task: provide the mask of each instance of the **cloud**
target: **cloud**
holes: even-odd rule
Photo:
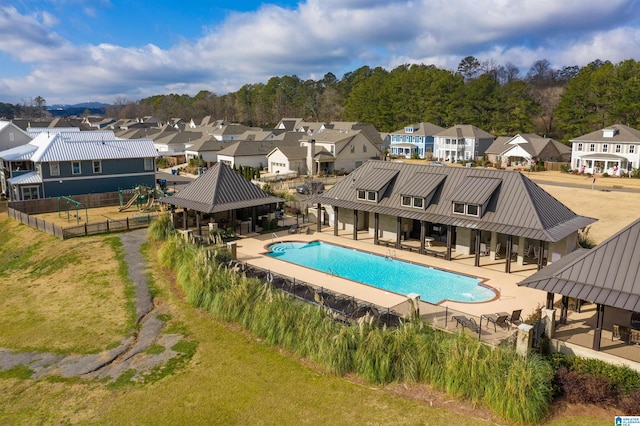
[[[493,59],[499,64],[514,63],[525,71],[537,59],[548,59],[556,69],[566,65],[584,65],[596,59],[616,61],[640,56],[640,29],[633,25],[638,16],[638,7],[634,0],[564,0],[478,0],[471,2],[460,0],[308,0],[291,9],[267,4],[252,12],[229,12],[223,22],[206,27],[198,39],[181,38],[174,46],[163,49],[154,44],[126,47],[106,43],[81,45],[71,43],[52,30],[65,25],[65,16],[46,11],[22,14],[12,6],[0,6],[0,39],[7,40],[0,45],[0,49],[23,64],[31,64],[29,74],[0,78],[0,95],[20,99],[26,96],[42,95],[50,103],[93,99],[111,103],[117,96],[136,99],[162,93],[197,93],[200,89],[221,93],[237,90],[241,85],[268,81],[269,77],[295,74],[304,79],[332,72],[338,76],[363,64],[392,68],[403,63],[426,63],[455,70],[462,57],[472,55],[481,60]],[[80,0],[67,0],[77,7],[84,7],[85,14],[95,14],[92,3]],[[101,2],[98,7],[111,7],[110,2]]]

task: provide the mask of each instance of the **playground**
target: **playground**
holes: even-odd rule
[[[156,202],[158,198],[163,197],[164,193],[153,188],[139,186],[130,191],[119,191],[119,201],[118,205],[90,208],[71,197],[57,197],[57,210],[52,212],[36,214],[33,216],[64,228],[100,222],[125,220],[157,213],[161,211],[160,204]]]

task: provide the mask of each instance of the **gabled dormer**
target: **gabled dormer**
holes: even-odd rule
[[[365,201],[375,203],[379,203],[387,189],[398,173],[398,170],[394,170],[379,168],[374,168],[371,172],[354,180],[353,187],[356,193],[356,199],[359,201]]]
[[[446,174],[418,172],[411,181],[405,183],[398,191],[400,198],[399,206],[415,209],[426,210],[431,204],[436,193],[446,178]]]
[[[475,176],[467,176],[458,186],[451,197],[452,209],[452,214],[457,215],[480,218],[484,215],[487,206],[491,198],[502,183],[502,179],[498,178],[491,178]]]

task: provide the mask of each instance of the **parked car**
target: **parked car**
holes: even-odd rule
[[[320,181],[314,181],[312,182],[308,182],[296,187],[297,193],[304,194],[318,194],[324,192],[324,183]]]

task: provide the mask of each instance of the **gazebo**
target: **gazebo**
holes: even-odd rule
[[[265,214],[273,212],[277,204],[285,201],[284,199],[270,195],[229,167],[222,163],[216,163],[208,170],[188,185],[177,194],[160,199],[159,202],[173,206],[183,208],[183,229],[188,230],[188,216],[189,210],[195,212],[195,226],[201,236],[201,215],[207,216],[210,223],[231,226],[235,231],[241,223],[236,219],[247,219],[249,232],[255,232],[259,214]]]
[[[604,320],[605,307],[613,307],[628,311],[633,319],[633,312],[640,312],[640,253],[640,247],[636,244],[640,237],[640,219],[638,219],[591,250],[578,250],[569,254],[520,282],[518,285],[538,289],[547,292],[546,309],[552,309],[555,294],[562,294],[562,302],[560,323],[566,321],[569,302],[569,298],[596,303],[596,319],[592,349],[599,351]]]

